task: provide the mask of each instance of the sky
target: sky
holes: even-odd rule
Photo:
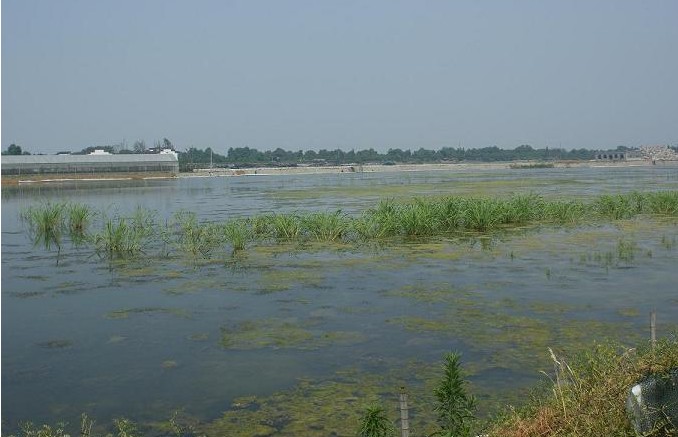
[[[224,151],[231,147],[303,149],[364,149],[466,147],[498,146],[506,149],[529,143],[532,147],[609,148],[647,144],[678,144],[678,1],[576,0],[399,1],[395,0],[346,1],[72,0],[2,0],[2,60],[1,135],[3,151],[12,142],[33,153],[49,153],[143,140],[149,145],[166,136],[180,151],[192,146]]]

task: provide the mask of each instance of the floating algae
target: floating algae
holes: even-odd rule
[[[199,427],[198,431],[207,435],[251,436],[255,435],[306,436],[355,435],[361,417],[367,404],[382,399],[395,406],[399,378],[389,375],[360,373],[352,370],[338,372],[333,378],[324,380],[301,380],[296,386],[289,390],[277,392],[270,396],[258,398],[248,397],[237,399],[231,410],[225,412],[222,417],[209,424]],[[411,421],[422,431],[426,423],[434,423],[433,419],[422,405]],[[422,397],[414,396],[420,402]]]
[[[340,344],[355,344],[365,340],[365,336],[359,332],[345,331],[330,331],[310,330],[312,323],[308,322],[302,323],[295,319],[277,319],[276,318],[241,322],[231,327],[222,327],[221,346],[227,349],[234,349],[245,350],[265,348],[287,348],[307,350],[317,349],[326,346]]]
[[[161,367],[164,369],[172,369],[177,367],[178,365],[178,363],[176,361],[172,360],[166,360],[162,362]]]
[[[70,348],[73,344],[72,340],[57,339],[53,339],[55,340],[50,340],[42,342],[36,343],[36,345],[42,348],[47,349],[61,349]]]
[[[38,297],[43,296],[47,293],[43,291],[18,291],[16,292],[9,292],[8,295],[15,298],[24,299]]]
[[[265,294],[276,292],[290,290],[293,286],[298,285],[309,288],[322,288],[324,281],[324,277],[312,270],[302,269],[273,269],[262,272],[259,281],[259,292]]]
[[[176,308],[143,307],[133,308],[115,310],[106,314],[106,318],[111,319],[126,319],[133,315],[167,314],[183,318],[189,318],[190,314],[187,310]]]

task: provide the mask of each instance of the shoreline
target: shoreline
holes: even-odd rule
[[[590,161],[558,161],[548,162],[527,161],[473,162],[439,163],[417,164],[400,164],[386,165],[382,164],[319,166],[277,167],[252,167],[236,169],[223,168],[205,169],[196,169],[190,172],[173,175],[153,173],[143,174],[138,173],[124,174],[118,173],[81,175],[65,174],[61,177],[57,175],[26,175],[25,179],[12,176],[2,176],[1,181],[1,186],[9,186],[79,182],[87,183],[109,181],[150,180],[209,177],[264,176],[361,173],[388,173],[434,171],[461,171],[522,170],[544,170],[556,168],[617,168],[640,167],[668,167],[678,169],[678,161],[658,161],[654,166],[651,161],[641,160],[634,160],[607,162],[594,160]]]
[[[433,171],[498,170],[510,169],[523,170],[561,168],[616,168],[639,167],[652,167],[653,165],[650,161],[638,160],[609,162],[601,161],[557,161],[545,163],[538,161],[517,161],[457,163],[405,164],[385,165],[381,164],[349,165],[310,167],[252,167],[236,169],[217,168],[211,169],[197,169],[190,173],[180,173],[178,177],[210,177],[296,175],[327,174],[356,173],[387,173]],[[657,167],[678,167],[678,161],[662,161],[656,163]],[[554,165],[551,167],[537,167],[541,164]]]

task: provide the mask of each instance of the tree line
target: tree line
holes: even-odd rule
[[[289,151],[281,148],[263,151],[248,147],[230,147],[225,155],[215,152],[211,147],[203,148],[190,147],[184,151],[178,151],[180,171],[190,171],[195,168],[203,168],[211,165],[215,167],[280,166],[314,165],[381,164],[385,165],[454,162],[489,162],[527,160],[545,161],[564,160],[591,160],[602,151],[582,148],[569,150],[558,148],[534,148],[529,145],[521,145],[513,149],[503,149],[496,146],[479,148],[445,147],[438,149],[409,149],[391,148],[384,152],[377,151],[372,148],[361,150],[326,149]],[[125,141],[112,145],[87,147],[78,152],[58,152],[60,153],[89,154],[97,148],[113,154],[151,153],[163,149],[175,149],[174,145],[167,137],[157,141],[149,148],[143,140],[137,140],[130,146]],[[28,151],[22,150],[21,146],[12,143],[6,150],[2,151],[2,155],[31,155]],[[632,149],[620,145],[614,152],[625,152]],[[674,150],[678,151],[678,146],[670,146]]]
[[[202,149],[191,147],[184,152],[179,152],[180,170],[191,170],[211,163],[214,167],[276,166],[293,166],[301,164],[330,165],[361,164],[371,163],[380,164],[408,164],[469,161],[487,162],[523,160],[589,160],[595,157],[596,151],[585,149],[564,150],[559,148],[553,149],[548,148],[536,149],[528,145],[522,145],[512,149],[502,149],[496,146],[481,148],[445,147],[435,150],[420,148],[415,150],[395,148],[384,152],[377,151],[372,148],[361,150],[348,150],[330,149],[289,151],[278,147],[274,150],[260,151],[254,148],[246,147],[229,148],[225,156],[215,152],[210,148]]]

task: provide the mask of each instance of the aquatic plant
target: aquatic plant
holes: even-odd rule
[[[143,240],[146,233],[132,226],[128,225],[128,221],[124,218],[118,218],[117,220],[107,219],[101,232],[94,234],[92,237],[97,252],[111,257],[118,257],[133,256],[139,254],[143,248]]]
[[[175,214],[174,219],[177,229],[178,246],[185,252],[190,253],[193,257],[200,255],[205,258],[209,258],[214,249],[220,246],[227,239],[222,229],[219,225],[210,223],[204,224],[198,223],[196,213],[185,211],[181,211]]]
[[[350,227],[348,217],[340,211],[332,213],[321,212],[317,213],[312,213],[302,216],[300,224],[311,239],[322,242],[334,242],[342,239]]]
[[[633,193],[624,195],[623,194],[613,195],[600,195],[593,203],[593,209],[599,216],[616,220],[630,218],[639,213],[642,212],[642,196]]]
[[[273,214],[268,216],[269,224],[273,237],[280,241],[293,241],[299,239],[302,234],[302,222],[300,218],[297,214]]]
[[[84,236],[86,229],[93,217],[93,212],[88,205],[82,204],[70,204],[67,206],[68,220],[68,226],[71,236]]]
[[[646,212],[653,214],[657,214],[670,216],[674,216],[678,215],[678,191],[661,191],[663,192],[647,193],[646,196]]]
[[[453,437],[466,437],[471,435],[471,426],[475,419],[476,403],[475,398],[467,393],[466,386],[467,382],[463,379],[460,362],[460,355],[455,353],[449,353],[444,356],[443,371],[443,376],[434,391],[436,399],[434,409],[438,416],[438,421],[441,431],[438,435]]]
[[[396,430],[391,420],[387,417],[383,408],[378,404],[374,404],[367,406],[363,415],[360,420],[360,426],[357,434],[360,437],[390,437],[396,435]]]
[[[66,203],[51,203],[49,202],[38,206],[28,208],[21,213],[21,217],[28,225],[31,236],[35,245],[42,244],[47,250],[54,246],[60,249],[65,223],[65,217]]]
[[[500,224],[507,222],[504,216],[505,209],[503,204],[500,200],[485,198],[468,200],[464,203],[466,204],[464,226],[469,229],[476,231],[487,231],[495,228]]]
[[[382,200],[375,206],[356,216],[349,216],[340,211],[261,215],[218,223],[199,223],[195,212],[179,211],[164,225],[158,224],[155,212],[139,207],[130,217],[105,220],[103,231],[88,237],[85,230],[94,214],[85,205],[47,204],[22,211],[22,219],[27,222],[35,244],[60,248],[63,231],[67,228],[73,242],[93,241],[97,252],[122,257],[137,253],[150,242],[157,241],[167,256],[174,247],[194,256],[210,258],[213,252],[225,243],[229,243],[234,253],[244,250],[250,242],[272,240],[279,243],[312,241],[323,242],[381,242],[398,239],[415,240],[434,237],[488,235],[498,230],[542,224],[573,224],[633,218],[642,215],[678,216],[678,190],[652,193],[631,192],[627,194],[601,195],[588,202],[577,200],[546,199],[536,194],[519,194],[504,198],[446,196],[437,198],[416,198],[409,201]],[[65,212],[68,212],[68,226],[65,226]]]
[[[588,215],[588,208],[581,200],[570,200],[568,201],[544,202],[543,205],[544,210],[542,216],[545,221],[558,224],[574,224],[582,221]]]
[[[247,221],[245,220],[233,220],[226,223],[223,229],[225,238],[228,243],[231,244],[233,252],[241,251],[245,249],[247,244],[252,237],[252,232]]]

